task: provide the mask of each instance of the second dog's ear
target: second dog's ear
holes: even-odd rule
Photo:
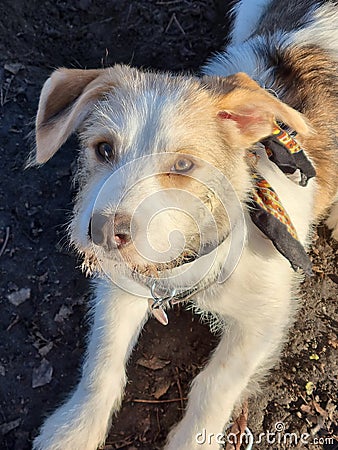
[[[42,164],[49,160],[60,147],[74,131],[78,128],[85,118],[91,107],[102,95],[110,90],[112,83],[109,79],[109,69],[86,70],[74,69],[57,69],[45,83],[41,92],[36,122],[36,151],[35,160],[37,164]]]
[[[239,146],[248,147],[271,134],[276,119],[280,120],[296,131],[302,136],[310,135],[311,129],[303,115],[279,100],[262,88],[245,73],[239,73],[225,78],[215,77],[204,77],[203,81],[213,91],[215,95],[216,106],[218,111],[217,116],[222,127],[229,132],[229,139],[234,138]]]

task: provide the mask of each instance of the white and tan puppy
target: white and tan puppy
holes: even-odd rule
[[[193,382],[185,417],[171,432],[165,448],[169,450],[219,449],[220,445],[216,440],[204,445],[196,442],[196,435],[204,429],[209,434],[221,434],[234,409],[254,391],[257,379],[275,362],[296,310],[295,292],[302,275],[292,269],[289,262],[251,220],[248,202],[253,191],[252,150],[255,145],[255,171],[270,183],[288,214],[302,244],[306,247],[311,237],[311,227],[333,207],[327,223],[338,237],[337,169],[338,159],[337,129],[338,109],[338,8],[335,2],[316,0],[242,0],[235,7],[235,22],[230,46],[203,67],[203,78],[147,72],[120,65],[100,70],[56,70],[42,89],[36,124],[36,164],[46,163],[74,131],[79,133],[81,145],[77,178],[79,188],[70,229],[71,243],[83,257],[85,267],[98,273],[87,354],[78,386],[66,402],[47,419],[34,443],[34,450],[94,450],[105,441],[111,417],[120,407],[126,380],[125,366],[142,327],[149,316],[149,298],[181,295],[182,301],[190,296],[196,307],[215,316],[223,335],[209,363]],[[302,186],[287,177],[256,143],[271,135],[276,119],[297,132],[298,140],[318,174]],[[167,318],[161,307],[152,311],[164,324]]]

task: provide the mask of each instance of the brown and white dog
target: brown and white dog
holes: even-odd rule
[[[221,446],[217,440],[202,444],[195,437],[202,429],[214,437],[223,431],[234,409],[254,391],[258,378],[275,362],[296,310],[295,291],[302,276],[291,268],[290,263],[252,221],[248,203],[254,188],[251,172],[254,158],[255,171],[270,183],[293,224],[302,245],[306,247],[310,242],[312,226],[332,209],[327,223],[338,238],[337,168],[338,160],[337,122],[338,118],[338,8],[336,2],[320,0],[242,0],[235,7],[235,21],[230,45],[203,68],[203,78],[154,73],[119,65],[99,70],[56,70],[42,88],[36,124],[36,164],[46,163],[74,131],[79,131],[81,146],[77,179],[79,190],[70,227],[71,243],[83,257],[86,268],[98,273],[93,310],[93,323],[81,379],[72,396],[47,419],[33,445],[35,450],[94,450],[105,441],[112,414],[119,409],[126,381],[125,365],[141,330],[151,311],[165,324],[167,320],[162,304],[167,300],[184,300],[190,296],[195,307],[216,317],[222,338],[208,365],[194,380],[184,418],[171,432],[165,448],[172,450],[215,449]],[[257,143],[271,135],[276,119],[297,132],[297,139],[315,168],[317,174],[303,186],[286,176]]]

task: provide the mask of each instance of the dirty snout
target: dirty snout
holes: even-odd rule
[[[131,269],[141,273],[152,271],[156,272],[175,267],[199,254],[200,240],[200,231],[195,221],[187,212],[172,206],[163,207],[157,203],[158,197],[162,198],[163,194],[153,194],[150,199],[144,199],[134,210],[132,215],[125,212],[114,212],[108,213],[104,210],[94,212],[90,219],[88,229],[88,237],[103,264],[109,260],[126,264]]]

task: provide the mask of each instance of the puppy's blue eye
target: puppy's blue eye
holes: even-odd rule
[[[105,142],[102,142],[97,144],[96,148],[96,152],[100,160],[110,162],[114,161],[115,157],[115,153],[114,149],[109,143]]]
[[[171,171],[181,173],[185,173],[192,169],[194,165],[194,163],[190,160],[186,158],[181,158],[177,160],[171,170]]]

